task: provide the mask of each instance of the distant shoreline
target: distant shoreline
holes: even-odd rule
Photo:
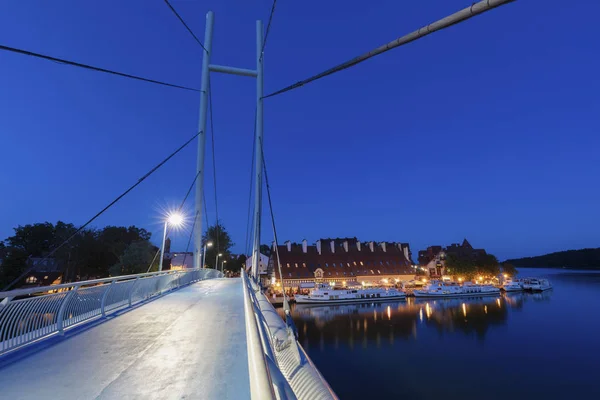
[[[549,268],[572,269],[600,270],[600,248],[586,248],[588,249],[570,250],[563,251],[532,257],[528,257],[506,260],[505,263],[511,264],[518,268]],[[547,267],[542,267],[544,265]]]
[[[600,271],[600,266],[592,267],[594,266],[585,266],[577,267],[569,266],[559,267],[553,266],[555,267],[543,266],[523,266],[515,265],[516,268],[521,268],[542,269],[556,269],[577,270],[596,270]]]

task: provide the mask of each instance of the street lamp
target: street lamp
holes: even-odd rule
[[[203,254],[202,257],[202,268],[205,268],[205,261],[207,249],[207,247],[212,247],[213,243],[209,241],[210,242],[205,243],[204,248]]]
[[[218,261],[219,257],[223,256],[222,255],[222,253],[218,253],[216,256],[215,266],[215,270],[218,270]]]
[[[165,221],[161,250],[159,265],[159,271],[162,271],[163,267],[163,262],[165,246],[167,233],[167,228],[169,224],[174,227],[178,227],[182,225],[184,220],[183,215],[177,212],[171,212],[167,217]]]
[[[221,271],[223,274],[224,270],[224,264],[227,263],[227,260],[223,260],[221,266]]]

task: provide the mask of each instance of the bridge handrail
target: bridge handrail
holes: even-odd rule
[[[15,350],[58,334],[81,324],[133,306],[148,299],[200,280],[222,277],[222,273],[215,269],[190,269],[137,274],[25,289],[19,289],[0,293],[0,328],[0,357]]]
[[[251,293],[247,275],[242,268],[241,274],[244,297],[244,309],[248,356],[249,375],[251,399],[276,399],[270,373],[267,363],[266,357],[260,335]]]
[[[277,365],[271,346],[270,339],[266,327],[263,322],[263,317],[258,305],[258,301],[255,295],[253,285],[243,268],[241,272],[243,286],[246,329],[248,348],[248,361],[250,377],[251,399],[296,400],[296,397],[289,384]]]
[[[166,271],[144,273],[103,278],[98,279],[81,281],[45,286],[40,286],[22,289],[16,289],[8,291],[0,291],[0,299],[11,297],[11,298],[46,292],[78,286],[97,285],[101,283],[113,282],[114,280],[119,281],[135,279],[142,277],[175,274],[179,273],[184,270],[164,270]],[[193,269],[187,269],[184,271],[197,271],[202,269],[200,268]]]

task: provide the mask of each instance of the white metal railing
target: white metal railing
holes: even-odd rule
[[[258,301],[254,293],[254,289],[245,271],[242,269],[241,273],[244,293],[244,302],[245,320],[247,341],[250,388],[251,399],[262,399],[296,400],[294,393],[277,365],[268,329],[258,305]]]
[[[284,322],[268,300],[262,293],[258,285],[242,271],[246,327],[248,347],[248,362],[250,373],[251,399],[322,400],[337,400],[338,398],[297,341],[293,324],[289,321]]]
[[[125,309],[157,295],[201,280],[222,277],[222,273],[213,269],[198,269],[157,272],[123,276],[69,283],[57,285],[0,292],[0,356],[43,339],[59,334],[79,324],[103,317],[118,310]]]

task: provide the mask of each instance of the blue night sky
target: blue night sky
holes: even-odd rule
[[[409,241],[414,254],[429,245],[461,241],[465,237],[503,259],[574,248],[599,247],[600,200],[600,135],[600,59],[598,51],[600,2],[594,0],[537,2],[520,0],[291,92],[265,100],[265,149],[280,240],[315,240],[321,237],[357,236],[361,240]],[[1,51],[0,60],[1,197],[0,238],[9,236],[18,224],[63,220],[80,225],[197,131],[199,93],[163,87]],[[83,1],[3,0],[0,5],[0,43],[177,84],[199,87],[202,50],[162,1]],[[265,93],[269,93],[376,47],[469,5],[466,0],[393,1],[283,1],[279,0],[265,54]],[[254,114],[255,81],[250,78],[212,74],[219,206],[220,217],[236,243],[235,251],[244,251]],[[213,63],[254,68],[256,18],[267,21],[271,0],[172,0],[174,6],[201,39],[207,10],[215,11]],[[151,230],[156,243],[161,233],[160,210],[179,204],[195,174],[196,144],[187,148],[96,222],[95,226],[132,224]],[[205,180],[210,221],[215,219],[211,167]],[[188,235],[182,231],[174,236],[175,250],[184,250]],[[269,221],[265,216],[263,242],[273,240]]]

